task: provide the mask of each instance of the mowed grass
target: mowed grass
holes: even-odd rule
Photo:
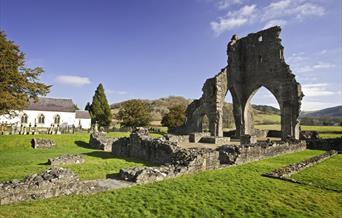
[[[310,183],[314,185],[337,190],[342,190],[342,155],[340,154],[339,154],[327,160],[312,167],[306,169],[292,176],[294,179],[305,182]]]
[[[320,133],[320,137],[323,138],[331,138],[342,137],[342,126],[301,126],[301,129],[307,131],[317,131]],[[281,128],[279,124],[273,124],[269,125],[255,125],[255,128],[263,130],[280,130],[280,128]]]
[[[66,196],[43,200],[19,203],[12,205],[1,206],[0,217],[342,217],[342,193],[317,188],[310,186],[304,186],[280,180],[263,177],[261,174],[286,165],[303,160],[322,153],[322,151],[313,151],[307,150],[299,153],[289,154],[248,164],[217,170],[196,173],[147,185],[139,185],[134,187],[84,196]],[[324,167],[330,167],[329,163]]]
[[[63,135],[39,135],[35,136],[29,135],[18,135],[0,136],[0,181],[4,181],[14,179],[21,179],[28,175],[42,171],[48,168],[47,162],[48,158],[55,157],[66,153],[73,154],[83,154],[86,160],[84,164],[76,165],[66,165],[65,167],[71,169],[80,175],[81,179],[89,179],[106,178],[106,177],[116,173],[122,168],[145,165],[144,163],[126,158],[126,160],[113,157],[111,153],[88,148],[89,136],[88,134],[65,134]],[[51,149],[32,149],[30,141],[33,137],[46,138],[53,139],[57,144],[55,148]],[[127,133],[121,133],[116,135],[119,137],[123,134],[129,134]]]

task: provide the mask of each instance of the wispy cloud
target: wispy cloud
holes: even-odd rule
[[[330,107],[337,106],[338,104],[331,103],[329,102],[317,101],[313,101],[306,99],[304,99],[302,103],[302,107],[301,109],[305,111],[314,111]]]
[[[302,89],[305,96],[310,97],[327,96],[336,94],[334,92],[327,89],[328,88],[328,84],[326,83],[318,83],[314,84],[306,84],[302,86]]]
[[[61,75],[56,77],[56,82],[60,84],[70,85],[71,86],[80,87],[91,83],[90,79],[87,77],[78,76],[70,75]]]
[[[230,10],[224,17],[219,17],[216,21],[212,21],[210,24],[212,29],[217,36],[224,32],[233,29],[249,24],[255,23],[259,23],[264,24],[264,29],[275,25],[279,25],[284,26],[290,21],[302,21],[305,17],[312,16],[323,16],[325,13],[325,9],[321,5],[312,3],[307,0],[279,0],[270,3],[263,7],[259,7],[255,4],[251,5],[243,5],[240,9],[232,11]],[[227,9],[236,1],[225,1],[221,0],[219,5],[220,5],[219,9]],[[241,0],[237,2],[241,4]]]
[[[252,4],[254,5],[246,5],[239,9],[240,10],[233,11],[229,11],[227,15],[223,17],[220,17],[218,21],[214,21],[210,23],[211,27],[216,34],[219,35],[224,32],[241,26],[244,25],[249,22],[253,16],[256,9],[256,5]]]
[[[108,93],[106,94],[120,95],[125,95],[129,93],[125,91],[120,91],[108,89],[106,92]]]
[[[217,3],[217,5],[218,9],[223,10],[228,8],[233,5],[240,4],[242,3],[242,0],[218,0]]]

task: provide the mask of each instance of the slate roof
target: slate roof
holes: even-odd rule
[[[76,110],[73,102],[72,99],[66,99],[50,98],[40,97],[37,102],[34,102],[34,100],[30,100],[30,102],[28,106],[25,110],[32,110],[47,111],[66,112],[75,112]]]
[[[76,119],[90,119],[91,118],[89,112],[87,111],[83,111],[77,110],[76,113]]]

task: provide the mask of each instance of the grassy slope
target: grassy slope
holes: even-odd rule
[[[30,145],[30,140],[34,137],[29,135],[21,136],[0,136],[0,181],[15,179],[20,179],[27,175],[43,171],[50,166],[46,165],[48,158],[55,157],[67,153],[79,154],[82,153],[86,159],[86,163],[79,165],[70,165],[65,167],[70,168],[80,175],[82,180],[83,179],[106,178],[107,174],[117,173],[121,168],[142,165],[142,163],[131,160],[126,160],[115,158],[108,152],[101,151],[87,148],[87,144],[89,140],[89,134],[77,134],[73,135],[40,135],[36,137],[49,138],[54,139],[57,145],[55,149],[32,149]],[[128,133],[112,133],[112,135],[117,137],[126,136]]]
[[[90,196],[67,196],[32,202],[25,202],[14,205],[1,206],[0,217],[23,217],[27,216],[42,217],[147,217],[155,216],[172,217],[227,217],[231,216],[238,217],[246,216],[255,217],[275,216],[298,217],[342,217],[342,194],[308,186],[304,186],[270,178],[262,177],[261,174],[282,166],[308,158],[322,151],[304,151],[244,165],[218,170],[208,171],[146,185],[141,185],[131,188],[95,194]],[[329,163],[326,167],[330,167]]]
[[[342,155],[337,155],[333,157],[319,164],[318,164],[292,176],[294,179],[311,183],[315,185],[326,187],[331,189],[335,189],[342,190]]]

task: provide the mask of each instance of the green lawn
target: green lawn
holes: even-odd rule
[[[332,138],[341,137],[342,135],[342,126],[301,126],[302,131],[303,130],[310,131],[317,131],[320,133],[320,137],[323,138]],[[272,124],[270,125],[255,125],[255,128],[263,130],[280,130],[280,125],[278,124]]]
[[[296,179],[297,180],[306,182],[311,183],[315,185],[324,187],[332,189],[342,190],[342,155],[340,154],[339,154],[327,160],[312,167],[306,169],[292,176],[292,178]]]
[[[112,153],[87,148],[89,138],[89,134],[66,134],[64,135],[41,135],[37,136],[27,135],[18,135],[0,136],[0,181],[15,179],[21,179],[27,175],[28,175],[42,171],[50,166],[46,165],[48,158],[55,157],[66,153],[79,154],[83,154],[86,160],[84,164],[78,165],[72,165],[64,166],[73,170],[80,175],[81,179],[85,179],[106,178],[107,174],[113,174],[118,172],[120,168],[145,165],[143,163],[131,160],[126,160],[115,158],[110,154]],[[32,149],[31,147],[30,140],[34,137],[54,139],[57,145],[54,149]],[[123,135],[117,134],[118,137]]]
[[[44,200],[25,202],[13,205],[1,206],[0,217],[111,217],[234,217],[342,217],[342,194],[313,187],[300,185],[280,180],[263,177],[261,174],[286,165],[303,160],[322,153],[321,151],[306,151],[285,155],[270,159],[224,169],[203,172],[184,176],[156,183],[118,190],[105,192],[87,196],[66,196]],[[331,167],[328,161],[325,167]],[[341,159],[337,160],[341,165]]]

